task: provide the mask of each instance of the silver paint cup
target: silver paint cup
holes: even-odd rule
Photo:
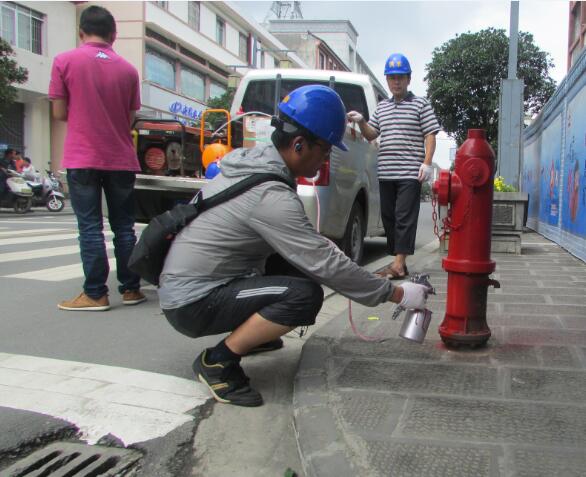
[[[410,309],[406,310],[405,317],[399,333],[399,336],[405,339],[419,343],[423,343],[432,317],[432,313],[429,309],[417,310]]]

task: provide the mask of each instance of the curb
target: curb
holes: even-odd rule
[[[348,458],[345,451],[346,447],[345,437],[336,422],[338,418],[329,402],[331,397],[328,391],[328,372],[324,367],[331,354],[330,346],[333,340],[344,332],[349,327],[345,318],[348,311],[344,311],[311,335],[303,346],[293,389],[293,422],[300,458],[304,473],[308,477],[318,477],[318,469],[328,469],[327,475],[339,477],[353,477],[364,474],[365,468],[359,470]],[[418,249],[417,257],[410,266],[412,271],[423,269],[431,262],[436,261],[440,244],[435,240]],[[383,267],[389,260],[386,256],[364,267],[370,271],[375,271]],[[325,300],[338,295],[333,290],[327,289]]]

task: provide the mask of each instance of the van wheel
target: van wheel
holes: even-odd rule
[[[362,260],[364,248],[364,240],[366,228],[365,223],[364,214],[359,203],[355,202],[352,207],[344,236],[340,243],[340,247],[343,252],[356,263],[360,264]]]

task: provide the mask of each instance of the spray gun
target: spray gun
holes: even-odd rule
[[[407,310],[403,307],[398,305],[393,313],[392,318],[395,321],[403,311],[406,311],[405,318],[399,334],[402,338],[419,343],[423,342],[432,317],[432,312],[427,309],[417,310],[411,309]],[[428,274],[415,274],[410,280],[411,282],[425,286],[429,289],[428,294],[435,294],[435,290],[430,283]]]

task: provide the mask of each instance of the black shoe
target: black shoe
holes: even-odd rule
[[[192,367],[197,378],[208,387],[217,401],[240,406],[253,407],[259,406],[263,404],[263,400],[261,394],[249,386],[249,379],[237,361],[227,361],[210,364],[206,364],[206,356],[210,350],[206,349],[195,360]]]
[[[242,356],[247,356],[259,353],[277,350],[280,349],[284,346],[283,340],[279,337],[278,339],[264,343],[252,349],[247,353]]]

